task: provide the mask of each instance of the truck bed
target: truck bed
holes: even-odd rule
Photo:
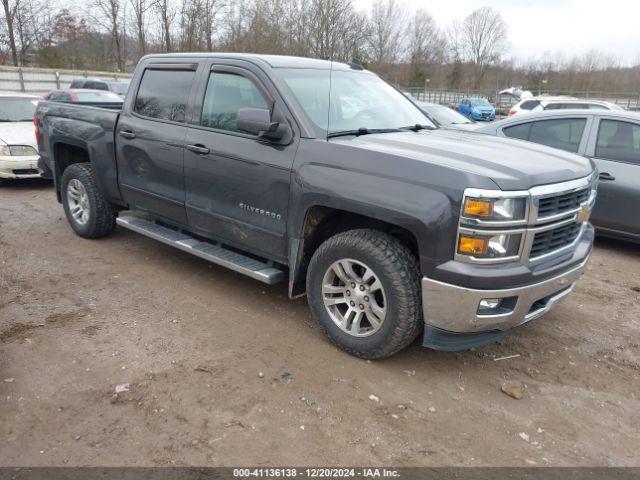
[[[75,147],[91,153],[93,167],[96,171],[96,177],[103,191],[109,200],[117,203],[120,197],[120,193],[117,183],[117,167],[115,153],[115,130],[121,111],[99,107],[46,101],[41,101],[38,105],[36,112],[39,132],[39,147],[41,159],[54,174],[54,181],[59,182],[59,169],[56,169],[54,153],[60,144]]]

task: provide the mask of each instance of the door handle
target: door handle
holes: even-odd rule
[[[185,148],[190,151],[201,155],[208,154],[210,151],[210,149],[202,145],[198,144],[194,145],[186,145]]]
[[[614,181],[615,179],[615,177],[610,174],[606,172],[603,172],[599,174],[599,179],[601,180],[610,181]]]
[[[123,130],[119,131],[119,133],[120,136],[126,139],[134,139],[136,138],[136,134],[134,132],[127,130]]]

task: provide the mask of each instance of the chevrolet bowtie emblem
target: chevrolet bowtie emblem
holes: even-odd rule
[[[590,214],[590,210],[588,206],[589,205],[582,205],[580,209],[577,214],[576,221],[580,223],[584,222],[588,220]]]

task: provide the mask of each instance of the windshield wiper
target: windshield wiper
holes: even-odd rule
[[[410,126],[402,127],[401,130],[410,130],[416,132],[422,130],[433,130],[436,128],[428,125],[418,124],[417,124]]]
[[[365,127],[361,127],[361,128],[353,130],[338,131],[329,133],[327,136],[328,139],[331,138],[343,136],[358,136],[371,134],[398,132],[402,130],[396,128],[374,129],[370,129]]]

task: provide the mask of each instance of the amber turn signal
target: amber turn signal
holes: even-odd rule
[[[491,200],[476,199],[472,198],[467,198],[464,203],[463,216],[473,216],[488,217],[493,214],[493,201]]]
[[[487,245],[488,243],[486,239],[469,237],[465,236],[460,236],[459,241],[458,252],[462,254],[480,255],[484,255],[486,253]]]

